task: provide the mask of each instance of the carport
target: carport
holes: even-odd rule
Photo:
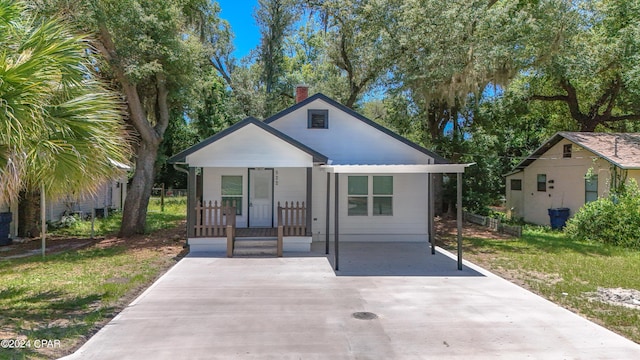
[[[339,239],[340,229],[339,222],[340,208],[339,174],[426,174],[428,179],[426,184],[428,197],[428,215],[426,219],[428,226],[428,236],[432,255],[435,255],[434,216],[435,209],[433,179],[433,174],[456,174],[457,182],[457,264],[458,270],[462,270],[462,175],[467,167],[476,163],[467,164],[442,164],[388,165],[323,165],[327,172],[326,226],[325,253],[329,254],[330,243],[329,239],[331,198],[330,190],[331,174],[334,173],[334,270],[339,271],[339,263],[340,243]]]

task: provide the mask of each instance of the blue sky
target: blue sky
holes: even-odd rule
[[[250,50],[256,47],[260,40],[259,30],[253,17],[254,10],[257,5],[257,0],[216,0],[220,6],[221,10],[220,17],[226,20],[230,23],[232,31],[235,35],[234,44],[236,48],[234,55],[238,59],[248,54]]]

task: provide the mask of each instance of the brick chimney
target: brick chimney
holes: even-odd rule
[[[297,85],[296,88],[296,92],[295,96],[296,98],[296,103],[301,103],[299,102],[303,101],[308,98],[308,94],[309,86],[305,85]]]

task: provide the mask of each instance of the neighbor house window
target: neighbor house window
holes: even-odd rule
[[[348,176],[348,216],[368,216],[368,176]]]
[[[567,144],[563,145],[563,158],[571,158],[572,156],[572,144]]]
[[[373,216],[389,216],[393,215],[393,176],[373,176]]]
[[[235,205],[237,215],[242,215],[243,193],[243,187],[242,176],[221,176],[221,187],[222,203],[224,204]]]
[[[328,129],[328,110],[320,110],[308,109],[308,128],[317,129]]]
[[[393,215],[393,176],[348,176],[348,216],[367,216],[371,214],[374,216],[389,216]],[[370,202],[373,206],[370,214],[369,207]]]
[[[588,203],[594,201],[598,199],[598,178],[597,174],[592,176],[588,178],[585,178],[585,203]]]
[[[537,190],[540,191],[545,192],[547,188],[546,187],[546,174],[538,174],[537,177]]]
[[[513,190],[522,190],[522,180],[520,179],[511,179],[510,184],[510,189]]]

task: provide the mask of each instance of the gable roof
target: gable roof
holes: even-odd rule
[[[598,156],[623,169],[640,169],[640,133],[611,133],[589,132],[559,132],[544,143],[528,157],[517,165],[513,170],[519,170],[523,169],[539,158],[552,147],[563,139],[567,139],[575,144],[592,152]]]
[[[269,126],[253,117],[248,117],[224,130],[181,152],[173,156],[166,161],[169,163],[186,163],[186,157],[219,140],[249,125],[254,125],[288,143],[307,153],[313,157],[313,161],[319,163],[325,163],[329,160],[327,157],[312,149],[292,138],[270,126]]]
[[[401,142],[433,158],[436,164],[448,164],[449,161],[437,154],[415,143],[377,123],[356,112],[352,109],[345,106],[321,93],[317,93],[304,100],[264,120],[267,125],[285,116],[290,113],[299,109],[309,104],[314,101],[319,99],[357,119],[372,127]]]

